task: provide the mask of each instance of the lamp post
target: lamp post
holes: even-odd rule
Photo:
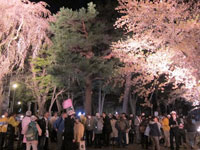
[[[17,85],[16,83],[12,85],[12,87],[14,90],[12,103],[11,108],[11,112],[13,112],[15,99],[15,93],[17,86],[18,88],[18,83]]]

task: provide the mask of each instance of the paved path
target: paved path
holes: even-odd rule
[[[86,148],[88,150],[147,150],[145,149],[144,149],[140,146],[142,145],[135,144],[131,144],[129,145],[125,148],[119,148],[115,146],[105,147],[103,147],[100,149],[92,147]],[[51,150],[56,150],[56,144],[51,144],[50,149]],[[159,150],[171,150],[168,148],[166,148],[161,145],[161,149]],[[181,147],[180,150],[190,150],[190,149],[189,147],[183,148],[185,147]],[[148,149],[148,150],[152,150],[152,149],[151,145]],[[195,150],[200,150],[200,148],[197,148],[196,146]]]

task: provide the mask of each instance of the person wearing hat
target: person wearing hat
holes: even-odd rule
[[[26,115],[22,120],[21,126],[22,128],[21,135],[22,133],[23,139],[22,150],[25,150],[26,146],[26,137],[24,136],[25,132],[25,130],[30,122],[31,122],[31,118],[32,112],[31,111],[27,111],[26,114]]]
[[[177,116],[175,111],[172,111],[171,114],[171,118],[169,119],[170,133],[170,149],[173,150],[174,150],[174,140],[173,140],[175,137],[176,149],[177,150],[179,150],[179,127],[180,121],[178,117]]]
[[[29,118],[31,118],[31,122],[27,125],[25,130],[26,142],[26,150],[31,150],[31,146],[32,148],[32,150],[36,150],[38,149],[37,145],[38,147],[38,136],[41,136],[42,132],[41,128],[40,127],[37,122],[36,123],[37,117],[33,115]],[[35,131],[33,133],[35,134],[30,134],[31,135],[31,139],[28,135],[29,133],[28,132],[32,127],[33,130],[31,131]]]

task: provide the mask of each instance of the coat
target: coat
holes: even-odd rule
[[[74,126],[74,139],[76,142],[80,142],[82,139],[84,135],[84,128],[83,124],[79,122],[80,123],[75,123]]]

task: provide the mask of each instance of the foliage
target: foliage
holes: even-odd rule
[[[114,69],[117,65],[118,60],[113,58],[105,59],[106,56],[110,54],[109,43],[110,45],[111,39],[105,29],[105,24],[97,16],[98,12],[97,12],[93,3],[89,3],[87,9],[84,8],[74,11],[70,9],[66,9],[62,8],[56,16],[56,21],[52,23],[51,28],[54,35],[53,40],[53,45],[51,49],[53,55],[52,59],[54,63],[51,72],[60,82],[62,84],[73,89],[73,87],[77,88],[81,88],[86,90],[88,87],[86,83],[89,79],[92,83],[95,80],[104,80],[112,75]]]
[[[122,15],[116,22],[116,28],[123,28],[126,32],[132,34],[132,36],[124,40],[119,41],[113,44],[114,55],[120,58],[126,65],[122,72],[132,72],[135,74],[131,84],[137,87],[135,91],[144,97],[149,98],[155,91],[160,90],[163,94],[167,85],[172,85],[171,91],[179,89],[182,90],[181,96],[179,91],[175,96],[173,92],[173,100],[180,96],[193,101],[200,99],[199,98],[198,81],[200,76],[198,71],[199,67],[198,62],[193,60],[199,60],[199,34],[193,34],[195,33],[199,33],[199,24],[200,26],[199,17],[199,2],[191,1],[187,2],[180,0],[170,0],[166,1],[154,0],[143,1],[131,0],[118,0],[119,4],[117,9]],[[157,80],[164,74],[166,79],[161,81]]]

